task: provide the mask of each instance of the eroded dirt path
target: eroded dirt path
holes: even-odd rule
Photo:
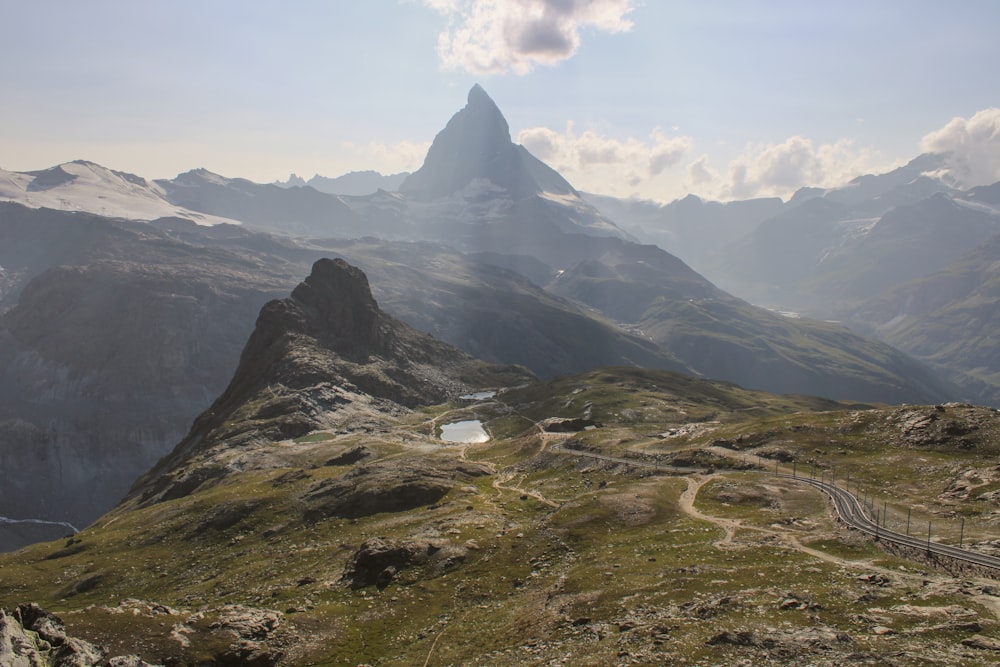
[[[803,545],[796,536],[786,531],[758,526],[744,526],[740,520],[718,517],[706,514],[695,507],[695,503],[698,493],[705,484],[723,476],[716,474],[704,476],[692,476],[685,478],[688,486],[679,499],[680,509],[693,518],[704,521],[720,527],[725,531],[724,537],[715,543],[716,547],[723,549],[738,548],[733,539],[737,530],[751,531],[776,537],[789,548],[802,552],[819,559],[840,566],[862,569],[880,569],[890,572],[884,568],[879,568],[868,562],[847,560]],[[893,570],[893,574],[899,574]]]
[[[902,571],[881,566],[867,560],[848,560],[802,544],[798,536],[788,531],[766,527],[743,525],[740,520],[718,517],[707,514],[695,507],[697,495],[706,483],[723,476],[718,474],[704,475],[694,475],[686,477],[687,487],[679,499],[679,507],[684,513],[693,518],[710,523],[721,528],[725,531],[724,537],[714,543],[716,547],[722,549],[742,548],[734,542],[734,536],[739,529],[777,537],[785,547],[837,566],[872,573],[878,573],[915,584],[926,581],[932,581],[939,585],[955,581],[952,576],[933,573],[919,573]],[[1000,612],[1000,600],[990,600],[989,606]]]
[[[544,497],[541,493],[518,486],[523,480],[525,476],[523,474],[519,475],[511,471],[501,471],[494,475],[492,485],[498,492],[503,491],[507,491],[532,497],[546,505],[556,508],[560,507],[560,504]],[[507,483],[517,479],[512,485]]]
[[[699,511],[694,505],[698,493],[704,485],[710,481],[719,477],[717,474],[707,476],[692,476],[686,477],[687,487],[679,498],[679,506],[682,511],[693,518],[707,522],[720,527],[725,531],[723,538],[714,544],[719,548],[731,548],[733,538],[737,529],[741,527],[741,521],[710,516]]]

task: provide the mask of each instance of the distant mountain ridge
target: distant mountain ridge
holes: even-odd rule
[[[397,190],[405,178],[409,176],[409,172],[403,172],[385,175],[372,170],[352,171],[337,177],[327,177],[316,174],[307,181],[293,173],[285,182],[278,181],[273,184],[285,188],[307,186],[328,194],[338,195],[361,196],[372,194],[380,190],[393,192]]]
[[[994,307],[992,264],[1000,231],[1000,183],[959,191],[937,177],[947,156],[927,153],[888,173],[860,176],[841,188],[803,188],[788,201],[769,205],[764,201],[705,203],[691,196],[665,206],[591,196],[591,200],[606,212],[619,211],[629,230],[646,241],[655,239],[687,258],[697,258],[697,266],[721,286],[749,300],[777,310],[848,322],[858,331],[877,336],[915,356],[963,387],[969,400],[1000,404],[1000,355],[982,332],[988,329]],[[719,230],[719,211],[742,211],[734,220],[732,236],[704,234],[705,228]],[[756,217],[746,206],[768,215]]]
[[[201,215],[231,216],[252,227],[311,237],[348,238],[369,235],[392,239],[444,242],[464,253],[475,253],[512,270],[525,269],[535,280],[561,275],[551,286],[556,293],[621,324],[663,349],[665,358],[676,359],[682,367],[757,388],[821,394],[846,399],[856,390],[867,400],[879,400],[879,390],[861,389],[867,382],[890,390],[885,400],[920,400],[949,394],[920,371],[913,376],[885,350],[872,354],[869,341],[844,334],[832,337],[794,332],[811,324],[787,321],[774,328],[771,314],[731,298],[667,252],[653,246],[642,246],[584,199],[564,178],[512,142],[508,124],[494,101],[477,85],[469,91],[466,106],[453,116],[432,143],[423,166],[404,180],[397,194],[384,191],[356,197],[324,195],[308,187],[282,188],[226,178],[198,169],[155,184],[167,199]],[[736,225],[740,210],[760,215],[776,204],[766,200],[719,215],[720,225]],[[769,343],[770,361],[761,365],[760,347],[753,341],[779,330],[785,333]],[[856,369],[849,384],[831,381],[846,359]],[[886,376],[871,360],[877,359],[895,366]],[[746,331],[744,341],[721,333],[736,328]],[[716,209],[699,201],[688,201],[696,208]],[[704,335],[701,345],[693,345],[690,336]],[[720,356],[715,345],[723,344],[728,351]],[[790,366],[779,373],[770,364]],[[921,387],[909,395],[907,387]]]
[[[105,216],[139,220],[150,220],[163,217],[183,217],[199,224],[213,225],[223,223],[238,224],[237,220],[192,211],[171,202],[162,188],[154,182],[135,175],[117,171],[83,160],[76,160],[41,171],[27,172],[13,172],[0,170],[0,200],[19,203],[32,208],[50,208],[58,210],[79,211]]]
[[[203,169],[196,169],[184,173],[170,180],[155,181],[171,202],[188,210],[235,220],[255,228],[267,231],[309,236],[354,235],[363,233],[364,228],[356,214],[337,197],[317,191],[310,187],[287,189],[272,185],[260,185],[244,179],[226,178]]]
[[[993,405],[1000,405],[1000,339],[993,334],[1000,326],[1000,234],[993,236],[942,270],[894,287],[861,304],[844,316],[860,330],[869,331],[938,369],[972,394]]]

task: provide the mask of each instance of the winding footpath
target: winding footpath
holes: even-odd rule
[[[920,550],[930,554],[1000,571],[1000,557],[993,556],[897,532],[879,525],[869,517],[860,500],[848,491],[828,482],[781,472],[773,472],[769,474],[812,486],[823,492],[831,498],[839,518],[849,526],[880,541]],[[564,448],[559,445],[551,445],[551,451],[626,465],[685,473],[704,472],[702,468],[675,467],[668,464],[651,462],[633,458],[624,458]],[[695,494],[699,485],[693,489]]]

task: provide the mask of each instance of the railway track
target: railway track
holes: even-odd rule
[[[900,533],[880,525],[869,517],[860,500],[848,491],[828,482],[781,472],[772,472],[771,474],[812,486],[824,492],[831,498],[839,518],[848,525],[880,541],[920,550],[936,555],[1000,571],[1000,557],[980,553],[959,547],[938,543],[931,540]],[[615,463],[658,470],[667,470],[685,473],[704,472],[703,468],[679,467],[639,459],[618,457],[579,450],[567,449],[559,445],[552,445],[551,451]]]
[[[779,472],[777,476],[794,480],[818,488],[830,497],[840,519],[850,526],[878,540],[924,551],[928,553],[998,570],[1000,570],[1000,558],[958,547],[934,542],[928,538],[922,538],[897,532],[880,525],[870,517],[857,497],[846,490],[828,482]]]

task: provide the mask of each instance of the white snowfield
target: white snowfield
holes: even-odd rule
[[[241,224],[237,220],[205,214],[177,206],[167,201],[165,191],[157,184],[141,177],[108,169],[100,165],[82,160],[62,164],[39,172],[14,172],[0,169],[0,201],[11,201],[33,208],[48,208],[67,211],[83,211],[103,216],[143,221],[148,221],[163,217],[176,217],[188,219],[198,224],[211,226],[222,223]]]
[[[592,206],[575,193],[568,193],[542,192],[538,194],[542,199],[562,207],[569,213],[569,217],[574,223],[587,230],[591,235],[624,238],[630,238],[621,228],[605,218]],[[565,231],[574,231],[569,228]]]

